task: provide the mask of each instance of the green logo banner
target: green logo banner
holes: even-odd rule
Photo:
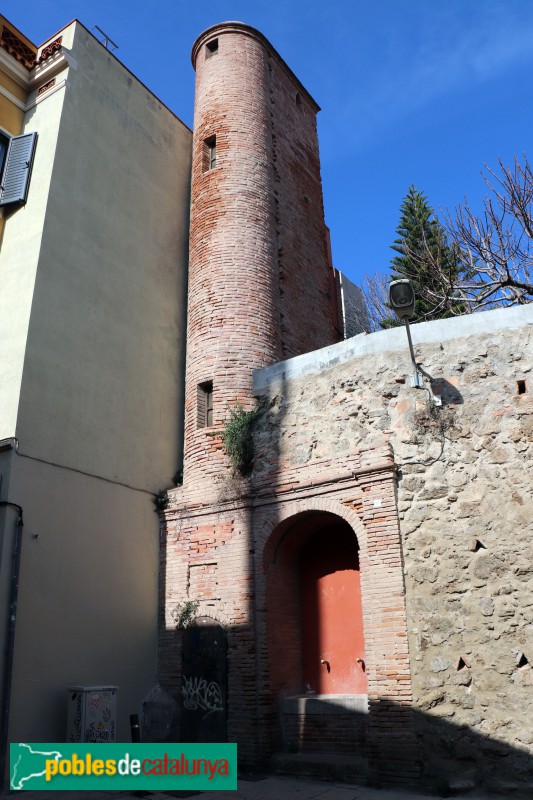
[[[237,745],[233,743],[209,744],[143,744],[115,743],[111,744],[18,743],[10,745],[10,790],[104,790],[178,790],[182,789],[213,790],[237,790]]]

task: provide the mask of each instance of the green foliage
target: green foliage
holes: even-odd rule
[[[234,407],[230,409],[230,416],[225,422],[223,434],[223,440],[226,452],[229,457],[233,472],[244,476],[249,474],[253,467],[254,450],[253,435],[253,426],[263,410],[259,407],[247,412],[240,403],[236,403]]]
[[[191,623],[195,616],[200,603],[198,600],[187,600],[175,607],[172,612],[172,616],[178,629],[186,629]]]
[[[424,195],[411,185],[401,207],[400,221],[397,229],[398,237],[391,247],[397,253],[390,265],[392,273],[391,280],[408,278],[413,286],[416,298],[415,312],[412,321],[417,322],[448,317],[463,312],[459,304],[451,299],[453,286],[457,283],[458,265],[459,261],[457,248],[449,244],[443,227],[436,218]],[[394,315],[380,321],[381,328],[388,328],[403,324]]]
[[[183,485],[183,469],[178,469],[175,473],[172,478],[173,485],[177,487]]]
[[[152,501],[155,507],[155,512],[160,513],[167,509],[170,503],[170,499],[166,490],[162,490],[153,496]]]

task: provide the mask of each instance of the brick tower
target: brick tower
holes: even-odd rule
[[[253,479],[233,484],[222,440],[224,421],[236,402],[248,409],[253,408],[252,376],[255,369],[334,343],[341,338],[335,285],[324,218],[316,126],[318,106],[264,36],[256,30],[236,21],[211,27],[200,35],[193,47],[192,60],[197,75],[193,148],[185,408],[184,484],[170,493],[171,504],[166,512],[166,538],[162,553],[162,602],[165,608],[165,626],[162,636],[161,680],[178,698],[184,686],[198,686],[207,676],[202,672],[192,675],[181,649],[184,640],[175,634],[175,618],[188,602],[200,603],[196,613],[205,625],[220,626],[212,641],[227,637],[227,677],[210,676],[211,685],[222,686],[215,710],[227,709],[226,730],[229,741],[238,741],[241,761],[251,763],[261,754],[257,739],[258,683],[256,653],[260,646],[253,623],[255,582],[253,560]],[[210,730],[183,731],[195,700],[191,697],[182,712],[181,738],[197,735],[204,741]]]
[[[250,406],[253,369],[339,341],[333,272],[329,263],[316,129],[317,105],[261,33],[241,23],[229,22],[209,28],[196,40],[191,57],[196,71],[196,89],[192,177],[186,391],[185,480],[207,480],[220,466],[208,428],[219,426],[235,401]]]

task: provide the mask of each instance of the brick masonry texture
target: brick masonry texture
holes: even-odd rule
[[[415,753],[410,710],[411,692],[399,530],[395,504],[394,468],[389,448],[383,447],[339,460],[331,458],[309,468],[280,469],[277,477],[270,471],[268,481],[236,482],[230,479],[217,504],[203,503],[198,493],[196,509],[189,508],[185,521],[178,505],[168,510],[164,585],[167,617],[162,641],[165,685],[178,694],[180,675],[175,671],[179,656],[172,630],[172,610],[186,599],[200,600],[199,614],[214,618],[230,632],[230,664],[229,697],[233,706],[229,721],[229,736],[238,741],[241,761],[252,763],[265,758],[279,747],[280,732],[276,721],[278,696],[302,691],[298,660],[300,651],[298,614],[294,607],[296,573],[276,555],[289,525],[309,511],[336,515],[351,525],[359,541],[364,603],[365,650],[370,704],[381,704],[380,712],[370,715],[365,752],[380,771],[381,780],[409,777],[415,769],[405,754],[410,749]],[[383,748],[390,746],[390,738],[401,733],[402,752],[383,757]],[[357,745],[345,741],[345,733],[338,743],[341,753]],[[323,739],[326,752],[332,748],[333,730]],[[308,725],[305,746],[309,747],[313,726]],[[381,504],[378,515],[373,509],[378,498]],[[196,580],[196,594],[192,594],[192,580]],[[216,563],[216,581],[212,568]]]
[[[252,389],[253,370],[290,355],[303,353],[339,340],[338,296],[328,251],[327,230],[324,222],[316,124],[317,105],[260,33],[238,23],[226,23],[201,35],[193,50],[196,84],[191,205],[188,324],[185,405],[184,485],[172,492],[162,550],[161,579],[161,681],[179,698],[180,689],[180,637],[173,632],[175,611],[187,598],[200,601],[199,614],[216,619],[229,632],[228,738],[239,743],[240,763],[254,763],[266,753],[258,738],[258,719],[276,713],[271,701],[259,709],[258,688],[266,679],[255,630],[256,594],[251,488],[230,476],[222,441],[223,424],[231,406],[238,402],[248,409],[255,405]],[[198,428],[198,385],[213,381],[213,426]],[[216,136],[216,165],[209,169],[206,140],[211,143]],[[206,50],[205,44],[217,38],[216,52]]]
[[[193,52],[196,71],[195,117],[193,147],[186,382],[185,475],[188,482],[208,479],[224,466],[219,429],[231,406],[238,402],[249,408],[253,403],[250,375],[255,368],[340,340],[334,273],[328,260],[327,233],[324,221],[316,123],[317,106],[262,36],[248,27],[228,23],[200,37]],[[213,380],[214,428],[197,430],[197,385]],[[206,170],[204,141],[216,135],[216,167]],[[217,37],[218,51],[206,58],[206,43]]]
[[[192,53],[197,72],[192,183],[184,475],[184,485],[172,492],[162,549],[160,681],[179,699],[181,680],[180,634],[174,631],[176,612],[187,599],[199,602],[198,614],[218,621],[228,632],[228,739],[238,742],[241,765],[259,764],[283,745],[279,721],[279,697],[302,690],[298,594],[294,556],[284,545],[287,526],[313,512],[313,524],[323,524],[333,515],[349,524],[357,534],[364,595],[365,655],[371,708],[379,711],[352,723],[358,741],[349,738],[343,716],[333,715],[324,736],[324,718],[308,720],[301,747],[314,749],[321,740],[323,750],[361,751],[382,780],[415,775],[407,630],[400,541],[395,502],[395,471],[389,446],[358,450],[308,466],[279,457],[278,441],[269,443],[269,469],[259,470],[251,480],[232,477],[222,443],[222,427],[230,405],[238,401],[248,408],[253,407],[252,376],[255,369],[338,341],[340,304],[324,221],[316,129],[316,104],[267,42],[254,30],[230,24],[219,26],[200,37]],[[198,385],[213,381],[213,427],[197,429]],[[216,167],[207,169],[206,143],[216,136]],[[219,50],[206,57],[205,43],[217,37]],[[401,759],[390,742],[401,735],[403,744]],[[279,562],[272,566],[273,553],[280,552]],[[379,499],[379,515],[372,510]]]

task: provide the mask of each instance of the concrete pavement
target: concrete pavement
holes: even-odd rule
[[[414,791],[393,789],[389,790],[370,788],[356,785],[307,780],[288,777],[248,777],[239,779],[237,791],[210,791],[204,792],[182,791],[156,792],[97,792],[87,791],[73,792],[35,791],[9,792],[1,794],[0,798],[27,800],[66,800],[70,797],[78,797],[82,800],[171,800],[193,798],[204,800],[438,800],[442,796],[419,793]],[[500,795],[490,795],[474,792],[464,795],[465,800],[510,800]]]

